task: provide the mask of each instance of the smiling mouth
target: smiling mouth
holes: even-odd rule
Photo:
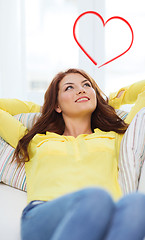
[[[82,102],[86,102],[90,100],[88,99],[84,99],[76,101],[77,103]]]

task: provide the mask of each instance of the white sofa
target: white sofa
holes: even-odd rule
[[[0,183],[0,239],[3,240],[20,240],[20,219],[23,208],[25,207],[27,203],[26,196],[26,192],[16,189],[2,183]]]

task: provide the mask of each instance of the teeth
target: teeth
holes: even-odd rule
[[[84,100],[88,100],[88,98],[82,98],[76,101],[78,102],[84,99]]]

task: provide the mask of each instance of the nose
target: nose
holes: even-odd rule
[[[83,87],[80,87],[79,89],[78,87],[77,94],[83,93],[81,92],[85,93],[86,92],[84,88]]]

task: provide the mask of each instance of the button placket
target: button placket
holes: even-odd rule
[[[80,161],[80,156],[79,145],[78,147],[79,142],[75,139],[73,142],[74,153],[75,157],[75,161]]]

